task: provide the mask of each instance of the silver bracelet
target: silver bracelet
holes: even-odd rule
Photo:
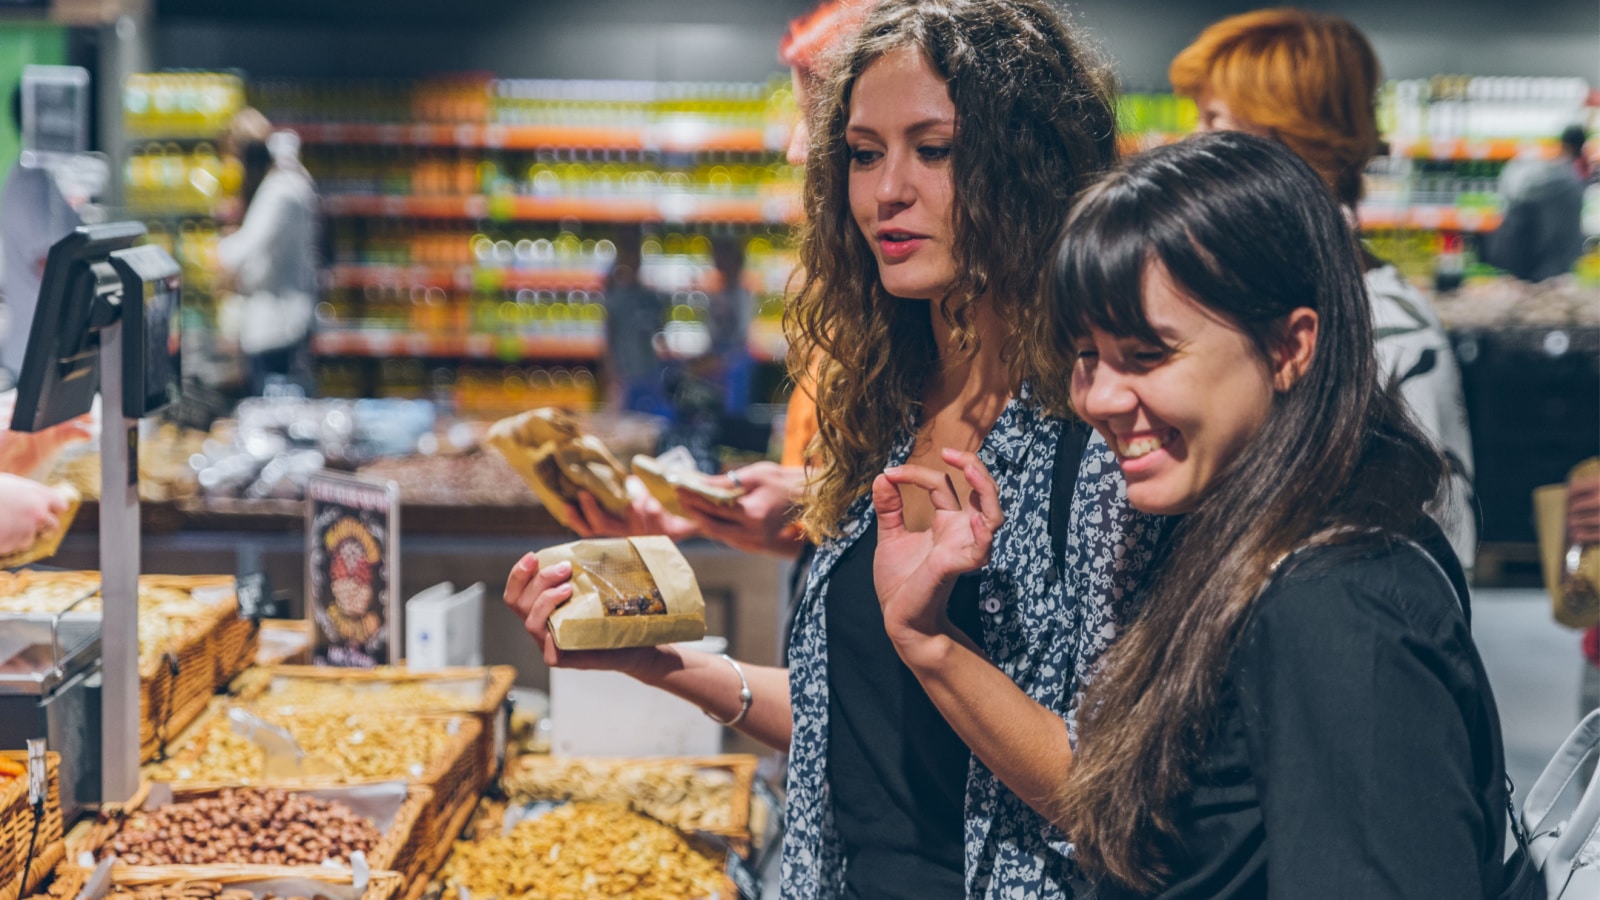
[[[750,688],[743,669],[739,663],[727,654],[723,653],[719,656],[732,668],[738,677],[741,685],[739,694],[740,710],[736,715],[729,719],[723,720],[708,710],[703,710],[707,717],[721,725],[729,727],[735,726],[744,720],[750,710],[753,700],[753,694]]]

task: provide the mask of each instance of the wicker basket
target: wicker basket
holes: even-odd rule
[[[351,874],[318,867],[171,866],[159,867],[132,867],[118,866],[113,871],[112,884],[128,886],[153,886],[181,884],[185,882],[202,881],[232,885],[246,884],[271,889],[274,879],[291,879],[316,882],[331,887],[351,884]],[[92,870],[76,866],[61,866],[51,889],[51,899],[74,900],[92,875]],[[396,900],[405,883],[404,877],[392,871],[373,871],[360,900]]]
[[[43,813],[33,845],[33,858],[30,866],[28,859],[29,845],[34,833],[35,814],[28,800],[27,777],[14,778],[0,793],[0,900],[16,900],[38,886],[62,860],[65,854],[59,776],[60,754],[49,751],[46,755],[47,793]],[[26,764],[26,751],[0,751],[0,756]],[[22,883],[24,867],[28,869],[26,886]]]
[[[480,794],[499,770],[505,751],[509,722],[504,705],[517,676],[514,667],[458,668],[421,672],[399,667],[387,667],[371,670],[336,669],[325,667],[283,665],[255,668],[241,676],[232,687],[239,697],[264,708],[270,708],[274,691],[291,682],[376,690],[384,686],[421,685],[460,697],[458,704],[395,709],[403,713],[471,713],[477,718],[482,729],[479,738],[479,767],[484,779],[476,789]],[[371,698],[373,710],[385,710],[380,696]]]
[[[409,784],[404,799],[378,844],[366,856],[371,869],[397,872],[403,876],[407,885],[417,878],[426,879],[427,873],[423,869],[427,858],[421,847],[427,836],[417,826],[433,807],[433,791],[425,785]],[[124,804],[109,804],[102,806],[98,819],[86,840],[72,847],[74,856],[86,851],[99,857],[101,849],[121,830],[129,811],[145,807],[152,785],[146,780],[134,797]],[[220,794],[225,788],[212,786],[198,789],[184,788],[173,791],[173,802],[187,802]],[[335,793],[352,785],[321,787],[314,791]],[[337,801],[338,797],[325,795],[324,799]]]
[[[408,722],[454,721],[457,729],[442,752],[428,763],[421,773],[396,772],[383,777],[355,778],[335,775],[253,781],[252,786],[303,788],[366,783],[403,779],[431,789],[430,800],[416,820],[413,830],[420,836],[415,839],[413,852],[423,855],[432,866],[438,865],[429,849],[437,845],[438,835],[448,832],[452,837],[466,820],[480,793],[484,779],[476,749],[480,736],[480,726],[473,716],[428,714],[385,717],[390,728],[404,728]],[[175,760],[194,754],[203,749],[198,745],[211,727],[227,727],[221,722],[228,707],[240,704],[230,698],[216,698],[205,715],[194,723],[176,742]],[[173,781],[174,790],[184,793],[238,786],[215,781]],[[160,776],[146,767],[146,777],[158,781]]]

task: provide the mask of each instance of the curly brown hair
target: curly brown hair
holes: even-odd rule
[[[854,83],[870,64],[892,51],[914,46],[946,81],[957,118],[952,158],[955,281],[937,302],[968,357],[978,351],[973,303],[991,303],[1004,328],[1002,353],[1010,363],[1013,388],[1027,380],[1040,407],[1058,415],[1067,412],[1071,355],[1050,336],[1041,287],[1050,252],[1075,195],[1116,160],[1113,84],[1107,69],[1046,0],[884,0],[872,10],[839,60],[820,102],[807,163],[804,203],[807,220],[800,245],[801,283],[785,314],[790,370],[797,378],[811,371],[820,427],[813,450],[820,461],[800,521],[813,540],[836,536],[849,506],[869,489],[897,438],[913,428],[920,414],[925,383],[938,361],[928,310],[884,291],[870,247],[851,215],[848,190],[849,151],[844,138]]]

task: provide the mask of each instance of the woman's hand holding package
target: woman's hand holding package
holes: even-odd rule
[[[909,657],[925,639],[948,636],[952,630],[945,607],[957,577],[986,565],[995,533],[1004,522],[995,482],[974,454],[945,449],[942,455],[948,464],[959,467],[971,487],[968,509],[963,509],[949,475],[924,466],[906,465],[888,469],[873,482],[873,499],[878,521],[878,542],[874,562],[874,578],[888,633],[903,657]],[[932,529],[912,532],[905,524],[902,489],[927,491],[935,511]]]
[[[648,535],[664,535],[677,542],[699,535],[699,528],[693,521],[668,513],[654,497],[642,489],[634,490],[630,484],[630,504],[624,516],[612,515],[590,492],[580,492],[577,506],[568,503],[575,531],[581,538],[608,537],[630,537]]]
[[[552,667],[609,670],[640,677],[648,671],[652,662],[660,662],[663,653],[655,647],[647,647],[612,650],[564,651],[558,648],[548,626],[550,614],[572,596],[572,565],[566,562],[541,570],[536,556],[529,552],[514,566],[509,576],[503,599],[523,622],[525,628],[541,649],[544,661]]]
[[[703,535],[740,550],[792,558],[800,551],[802,536],[794,520],[798,497],[805,483],[805,473],[802,468],[767,462],[759,462],[739,469],[731,476],[727,475],[711,480],[720,487],[743,488],[746,492],[731,504],[718,504],[686,490],[678,490],[680,503]]]
[[[1567,527],[1569,539],[1574,543],[1584,546],[1600,543],[1600,476],[1590,476],[1586,477],[1580,476],[1570,479],[1568,487]]]

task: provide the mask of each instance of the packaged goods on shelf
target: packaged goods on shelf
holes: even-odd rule
[[[126,78],[122,98],[124,121],[128,133],[135,137],[195,137],[213,139],[225,132],[234,114],[244,105],[245,92],[243,81],[237,74],[189,71],[184,72],[136,73]]]
[[[548,897],[627,897],[636,900],[676,900],[737,896],[719,859],[697,849],[676,830],[615,804],[571,803],[518,822],[507,831],[500,823],[505,814],[496,806],[477,822],[476,839],[458,841],[439,878],[445,886],[444,897],[453,900],[468,896],[497,896],[504,900],[531,900]]]

